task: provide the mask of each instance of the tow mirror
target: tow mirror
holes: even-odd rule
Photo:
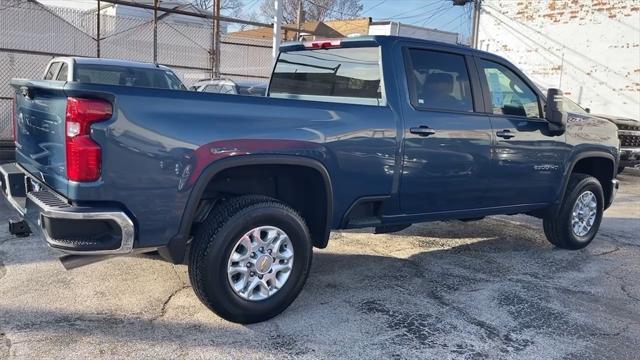
[[[551,88],[547,91],[546,114],[546,119],[549,123],[550,130],[560,132],[564,132],[566,128],[567,118],[567,113],[563,109],[563,92],[559,89]]]

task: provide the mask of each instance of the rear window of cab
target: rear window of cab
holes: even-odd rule
[[[346,48],[312,49],[299,51],[281,52],[272,75],[269,91],[269,97],[295,98],[310,100],[377,105],[381,105],[383,100],[380,61],[380,47],[352,47]]]

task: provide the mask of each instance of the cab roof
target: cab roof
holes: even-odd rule
[[[449,50],[453,52],[462,53],[469,55],[475,55],[485,58],[497,60],[501,62],[509,64],[515,67],[510,61],[498,55],[470,47],[465,45],[448,43],[431,40],[422,39],[403,36],[385,35],[375,35],[371,36],[361,36],[344,38],[328,39],[324,39],[307,42],[287,42],[281,45],[281,52],[319,49],[320,47],[314,48],[306,47],[305,44],[318,42],[320,43],[339,42],[339,46],[329,46],[329,48],[333,47],[344,48],[363,47],[372,46],[391,47],[397,42],[404,42],[416,44],[421,44],[434,47],[444,51]]]
[[[77,64],[97,65],[114,66],[122,66],[132,68],[159,69],[167,69],[167,67],[150,63],[134,61],[114,59],[102,58],[80,57],[58,57],[51,60],[52,62],[59,61],[67,60],[71,60]]]

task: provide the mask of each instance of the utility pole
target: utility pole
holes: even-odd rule
[[[479,27],[480,20],[481,4],[482,0],[474,0],[473,3],[474,4],[473,9],[473,17],[472,32],[472,36],[471,47],[478,49]]]
[[[97,0],[97,5],[96,32],[96,57],[100,58],[101,56],[100,40],[101,36],[100,32],[101,28],[101,23],[100,25],[101,17],[101,1]]]
[[[282,34],[282,14],[283,12],[282,7],[283,5],[282,0],[275,0],[274,3],[275,8],[275,12],[273,26],[273,37],[272,56],[275,63],[276,58],[277,59],[281,42]]]
[[[213,35],[214,41],[213,58],[213,78],[217,78],[220,77],[220,44],[221,39],[220,28],[220,20],[219,20],[221,9],[221,4],[222,0],[214,0],[215,4],[215,10],[213,22]]]
[[[300,41],[301,40],[301,36],[302,24],[303,24],[305,20],[304,19],[303,0],[299,0],[298,3],[297,22],[297,26],[296,41]]]
[[[157,13],[158,4],[159,0],[154,0],[153,21],[153,62],[156,66],[158,63],[158,59],[157,52],[158,48],[157,23],[158,18]]]

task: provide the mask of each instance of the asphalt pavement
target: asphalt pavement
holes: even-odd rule
[[[457,221],[420,224],[394,234],[373,235],[367,231],[334,232],[328,249],[315,250],[311,275],[301,295],[286,312],[270,321],[247,326],[229,323],[207,310],[192,293],[184,265],[172,265],[151,256],[118,257],[66,272],[58,260],[58,254],[37,237],[15,238],[9,234],[6,223],[0,224],[0,359],[172,358],[225,359],[303,358],[378,359],[450,358],[559,359],[640,359],[640,170],[629,170],[622,174],[619,197],[612,208],[607,211],[599,235],[588,248],[578,251],[557,250],[545,240],[539,220],[526,216],[500,216],[467,223]],[[0,206],[0,220],[15,215],[3,202]]]

